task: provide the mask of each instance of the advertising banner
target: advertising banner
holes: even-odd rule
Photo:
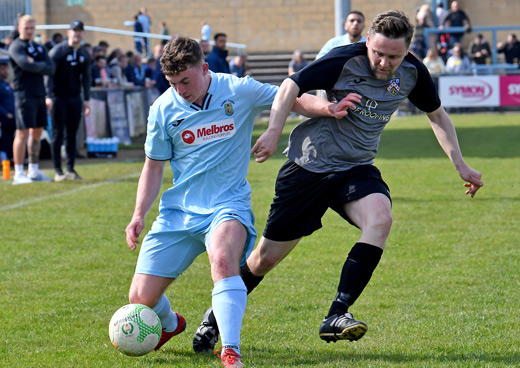
[[[520,75],[512,75],[508,76],[504,76],[500,77],[500,106],[511,106],[520,105]]]
[[[500,97],[499,76],[443,76],[439,78],[439,93],[443,106],[448,107],[470,107],[483,106],[488,107],[500,105]]]

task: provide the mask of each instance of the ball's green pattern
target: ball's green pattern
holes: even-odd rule
[[[142,320],[141,316],[141,312],[145,309],[151,309],[144,305],[135,305],[135,307],[131,313],[129,313],[129,320],[133,321],[138,325],[139,329],[139,335],[137,338],[138,342],[142,343],[146,337],[150,334],[157,334],[160,338],[162,331],[161,324],[157,323],[154,327],[147,324]]]

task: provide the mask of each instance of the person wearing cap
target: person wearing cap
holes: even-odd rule
[[[67,39],[56,46],[48,53],[56,65],[56,73],[47,79],[47,106],[52,109],[53,116],[51,150],[55,172],[55,181],[72,180],[82,180],[74,169],[76,153],[76,136],[83,112],[86,117],[91,112],[89,103],[91,80],[90,66],[91,60],[89,53],[82,45],[84,34],[84,23],[78,20],[74,20],[67,31]],[[66,151],[66,173],[62,172],[61,155],[61,147],[65,140]],[[81,94],[83,90],[83,101]]]
[[[10,45],[9,50],[14,77],[15,110],[16,130],[13,146],[13,153],[15,172],[12,184],[26,184],[35,181],[53,181],[39,170],[40,140],[43,129],[47,124],[47,109],[45,103],[45,94],[44,75],[50,76],[54,74],[55,66],[44,47],[34,42],[35,29],[36,23],[34,17],[30,15],[25,15],[19,18],[18,27],[19,37]],[[26,175],[24,169],[25,149],[28,151],[28,174]]]
[[[10,71],[9,64],[9,59],[8,55],[0,54],[0,127],[1,131],[0,144],[0,152],[4,152],[8,159],[11,160],[13,156],[13,144],[16,127],[14,115],[15,115],[15,106],[14,93],[11,86],[8,81]]]

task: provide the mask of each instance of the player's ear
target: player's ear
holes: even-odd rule
[[[202,65],[202,70],[204,75],[206,75],[208,73],[209,69],[209,64],[206,62],[205,61]]]

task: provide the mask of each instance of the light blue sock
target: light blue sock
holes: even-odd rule
[[[222,279],[215,283],[212,294],[212,305],[222,339],[223,352],[226,348],[232,348],[240,355],[240,337],[242,322],[247,301],[247,289],[243,281],[240,276],[234,276],[228,278]]]
[[[156,313],[160,319],[162,326],[162,330],[168,332],[173,332],[177,328],[178,320],[177,315],[171,310],[171,306],[169,300],[165,294],[163,294],[159,301],[157,305],[152,308]]]

